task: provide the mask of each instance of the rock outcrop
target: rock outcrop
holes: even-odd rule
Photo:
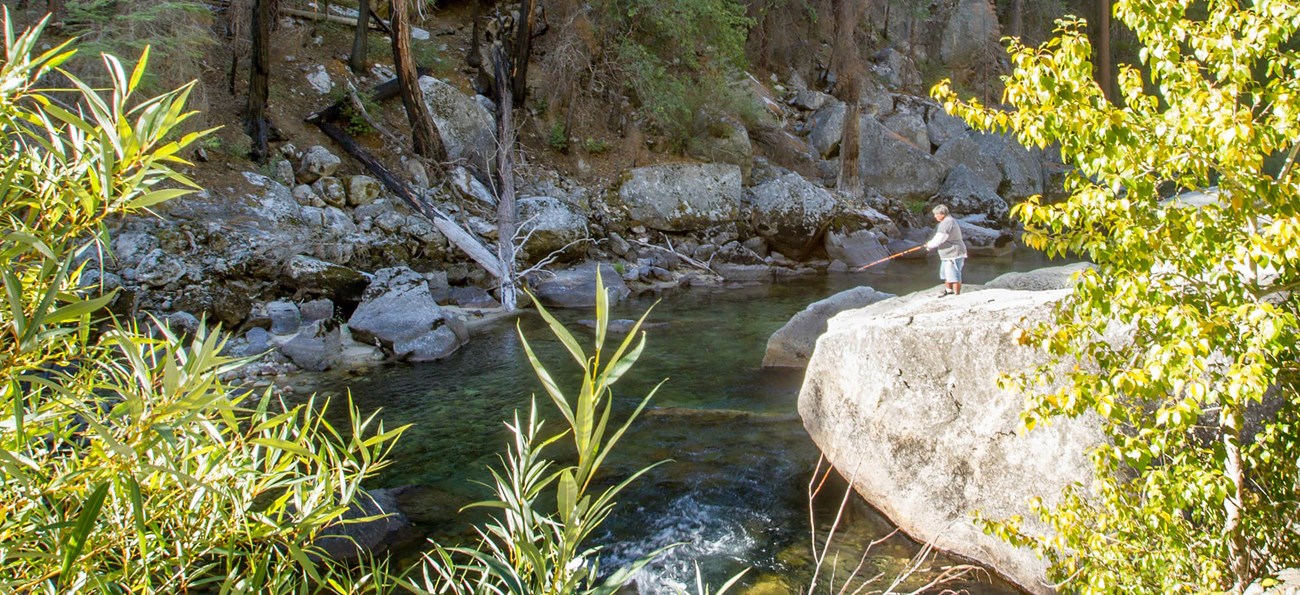
[[[727,164],[672,164],[636,168],[619,189],[619,197],[628,210],[631,219],[653,229],[665,231],[685,231],[701,229],[736,221],[739,215],[742,175],[739,167]]]
[[[752,225],[767,242],[771,248],[789,257],[802,258],[806,256],[821,243],[821,236],[837,209],[837,202],[829,191],[812,183],[795,173],[788,173],[757,186],[745,195]]]
[[[999,373],[1023,369],[1044,362],[1046,356],[1017,344],[1011,333],[1024,319],[1041,320],[1067,291],[1014,291],[994,289],[940,299],[925,292],[884,301],[833,317],[816,345],[799,399],[799,410],[810,436],[863,497],[915,539],[987,564],[1031,593],[1051,593],[1043,582],[1046,565],[1030,551],[1013,547],[973,525],[971,513],[976,510],[993,519],[1023,514],[1032,530],[1040,530],[1026,501],[1033,495],[1050,499],[1071,482],[1087,482],[1093,472],[1084,452],[1103,438],[1096,419],[1061,420],[1022,435],[1019,431],[1023,398],[996,388]]]
[[[802,367],[807,365],[817,340],[826,330],[827,321],[833,316],[844,311],[863,307],[896,296],[889,293],[880,292],[870,287],[863,286],[844,291],[811,304],[795,315],[768,339],[762,367]]]

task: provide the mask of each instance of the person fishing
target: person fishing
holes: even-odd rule
[[[951,217],[948,207],[939,203],[932,211],[938,224],[934,236],[924,245],[927,251],[937,250],[940,260],[940,276],[946,286],[938,297],[961,294],[962,285],[962,270],[967,254],[967,248],[962,236],[962,232],[955,218]]]

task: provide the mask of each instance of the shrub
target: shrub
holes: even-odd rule
[[[367,588],[322,556],[313,542],[320,529],[335,522],[360,493],[359,482],[384,464],[384,454],[401,430],[386,431],[354,416],[350,435],[328,426],[312,402],[286,411],[268,391],[255,398],[220,381],[220,374],[242,363],[220,355],[222,337],[201,330],[185,340],[154,320],[139,324],[103,318],[102,309],[115,296],[103,294],[83,276],[108,245],[105,221],[189,193],[195,186],[173,167],[186,164],[177,156],[206,133],[168,140],[169,134],[193,114],[183,111],[189,87],[138,102],[133,95],[145,74],[147,50],[130,73],[112,56],[104,56],[111,91],[102,95],[70,76],[74,92],[55,99],[36,82],[71,58],[67,44],[34,56],[43,23],[17,37],[5,14],[5,60],[0,66],[0,134],[7,149],[0,161],[0,363],[0,583],[0,592],[185,592],[193,589],[286,594],[324,585],[340,591]]]

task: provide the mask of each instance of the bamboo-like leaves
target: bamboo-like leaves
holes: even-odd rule
[[[483,541],[474,549],[446,549],[439,547],[424,560],[424,585],[406,584],[417,591],[458,594],[501,593],[537,595],[612,594],[628,582],[634,573],[665,550],[660,550],[615,572],[603,582],[596,583],[599,566],[598,552],[583,545],[613,510],[616,495],[659,463],[645,467],[609,488],[593,493],[591,488],[604,460],[659,388],[653,389],[611,435],[607,435],[613,409],[611,385],[624,375],[639,356],[645,345],[644,333],[639,332],[646,315],[641,317],[607,362],[603,359],[610,315],[609,300],[601,278],[597,272],[594,350],[588,355],[573,334],[539,304],[538,312],[583,372],[577,392],[570,400],[538,358],[521,330],[520,339],[529,360],[545,391],[567,422],[567,429],[541,441],[535,401],[529,412],[528,425],[521,425],[518,418],[507,426],[514,440],[509,452],[502,459],[502,470],[492,470],[495,499],[471,505],[497,511],[495,520],[479,531]],[[541,456],[541,449],[571,434],[578,463],[550,471],[553,463]],[[540,513],[533,504],[553,486],[554,515]],[[461,555],[466,561],[457,562],[453,554]]]
[[[243,392],[222,382],[221,375],[242,362],[221,356],[224,336],[201,328],[190,338],[180,337],[155,318],[136,323],[100,317],[113,294],[101,295],[80,284],[86,251],[107,243],[106,220],[189,193],[196,186],[168,166],[183,163],[178,154],[205,133],[169,140],[174,129],[190,116],[184,110],[188,87],[140,102],[131,96],[144,76],[147,53],[129,74],[114,57],[104,57],[112,89],[102,94],[74,78],[57,101],[35,85],[41,76],[68,58],[67,44],[33,57],[39,27],[17,36],[4,15],[5,59],[0,65],[0,136],[12,150],[0,157],[0,512],[0,592],[162,592],[301,593],[325,584],[349,586],[350,580],[322,554],[314,539],[361,495],[360,482],[381,467],[401,428],[390,431],[352,408],[349,438],[328,424],[313,400],[294,408],[274,400],[269,391],[246,405]]]

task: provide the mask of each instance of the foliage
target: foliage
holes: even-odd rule
[[[1036,48],[1010,43],[1014,72],[1005,78],[1008,112],[960,100],[942,83],[933,92],[949,110],[984,130],[1010,130],[1026,145],[1060,145],[1062,157],[1077,169],[1068,182],[1069,200],[1048,206],[1034,199],[1015,209],[1026,228],[1026,243],[1053,253],[1087,254],[1100,268],[1083,274],[1050,323],[1027,330],[1020,339],[1065,363],[1066,377],[1054,377],[1052,365],[1007,378],[1007,385],[1027,392],[1026,428],[1058,416],[1099,415],[1110,441],[1093,449],[1095,484],[1068,488],[1054,506],[1038,499],[1037,513],[1051,531],[1030,533],[1016,518],[989,527],[1013,541],[1031,544],[1050,559],[1052,577],[1079,593],[1203,592],[1242,588],[1252,580],[1300,562],[1300,543],[1295,532],[1300,428],[1296,423],[1297,300],[1293,290],[1300,286],[1300,185],[1293,167],[1300,135],[1300,59],[1291,41],[1300,27],[1300,5],[1283,0],[1240,4],[1212,0],[1197,19],[1190,1],[1121,0],[1114,3],[1115,16],[1137,34],[1151,93],[1134,65],[1119,69],[1120,106],[1106,102],[1094,81],[1090,46],[1081,20],[1060,20],[1057,37]],[[1215,185],[1201,204],[1165,194]]]
[[[569,146],[569,140],[563,123],[557,121],[550,126],[548,134],[548,145],[552,148],[562,153],[567,153]]]
[[[588,136],[583,141],[583,150],[589,154],[595,155],[605,153],[609,148],[609,144],[604,140]]]
[[[535,354],[521,330],[520,337],[530,362],[548,395],[566,421],[567,429],[542,439],[542,426],[535,402],[525,423],[517,417],[507,426],[514,440],[499,470],[492,469],[496,499],[471,505],[497,511],[498,516],[479,530],[480,542],[476,548],[446,548],[436,544],[425,560],[422,585],[410,587],[427,593],[509,593],[517,595],[567,595],[577,593],[611,595],[625,585],[636,571],[658,555],[657,551],[600,581],[599,550],[585,544],[613,509],[614,499],[624,488],[658,464],[640,470],[612,486],[596,492],[594,484],[603,462],[658,389],[647,394],[622,424],[610,431],[614,385],[641,355],[645,344],[644,334],[637,338],[645,313],[605,362],[603,358],[609,320],[608,295],[598,274],[596,292],[596,325],[593,351],[589,356],[575,337],[539,304],[538,309],[557,338],[582,369],[582,385],[574,401],[564,394]],[[541,451],[567,437],[571,439],[576,463],[560,466]]]
[[[616,48],[618,61],[626,75],[626,84],[635,94],[648,118],[666,136],[674,147],[681,149],[693,133],[692,126],[696,113],[702,107],[735,102],[736,91],[725,83],[744,70],[746,63],[744,48],[747,32],[754,22],[745,15],[745,6],[735,0],[601,0],[599,6]]]
[[[207,590],[225,592],[296,593],[321,584],[342,592],[369,588],[378,577],[371,574],[357,582],[335,564],[321,558],[313,540],[321,528],[335,522],[359,493],[359,481],[379,468],[398,431],[371,430],[371,420],[354,421],[348,439],[326,423],[312,402],[286,411],[267,393],[254,400],[220,381],[220,374],[242,363],[220,355],[223,339],[202,330],[184,340],[156,321],[141,325],[102,318],[103,307],[116,297],[97,288],[88,273],[108,246],[105,221],[191,192],[194,185],[175,169],[187,165],[178,155],[205,133],[168,140],[170,133],[192,115],[183,111],[190,87],[140,101],[134,95],[144,75],[148,51],[129,72],[112,56],[104,56],[111,87],[103,95],[64,72],[74,90],[53,95],[37,84],[72,57],[67,44],[35,55],[42,24],[16,37],[5,14],[5,59],[0,65],[0,134],[7,149],[0,159],[0,410],[0,591],[27,593],[138,593]]]

